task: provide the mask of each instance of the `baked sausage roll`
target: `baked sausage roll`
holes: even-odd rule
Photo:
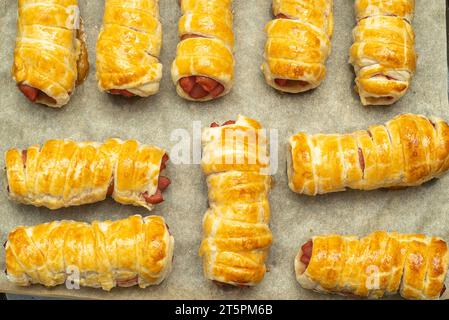
[[[88,60],[82,21],[80,17],[77,0],[18,0],[18,16],[16,44],[14,52],[14,60],[12,68],[12,75],[22,93],[31,101],[53,107],[60,107],[67,104],[76,86],[82,83],[88,74]]]
[[[262,68],[267,83],[274,88],[283,92],[296,93],[303,92],[318,87],[325,77],[326,70],[325,63],[331,51],[330,41],[333,30],[333,0],[273,0],[273,13],[275,18],[266,25],[267,40],[265,48],[264,61]]]
[[[271,177],[268,173],[269,162],[266,136],[258,122],[240,115],[237,121],[228,121],[221,125],[214,123],[210,127],[203,130],[202,139],[203,151],[202,168],[207,177],[209,206],[203,220],[203,239],[200,250],[200,254],[203,258],[204,273],[205,277],[218,283],[239,286],[254,286],[262,280],[266,271],[265,263],[272,240],[272,235],[268,225],[270,214],[268,195],[271,185]]]
[[[162,39],[162,28],[159,19],[159,11],[158,0],[105,0],[104,22],[97,41],[96,52],[96,65],[97,69],[96,76],[100,90],[128,97],[135,96],[145,97],[156,94],[159,90],[159,84],[162,77],[162,65],[159,61]]]
[[[88,287],[101,288],[108,291],[114,287],[127,287],[138,285],[142,288],[161,283],[167,276],[171,269],[174,244],[174,239],[170,234],[163,218],[158,216],[150,216],[143,218],[139,214],[122,220],[114,221],[95,221],[91,224],[73,221],[55,221],[30,227],[19,226],[10,232],[5,246],[6,250],[6,271],[8,280],[19,286],[28,286],[34,284],[40,284],[50,287],[69,282]]]
[[[414,33],[411,25],[414,9],[414,0],[356,0],[355,9],[357,16],[357,24],[353,31],[354,43],[350,50],[350,62],[354,67],[356,75],[356,89],[363,105],[390,105],[399,100],[407,91],[416,68],[416,56],[414,46]]]
[[[349,296],[357,296],[371,298],[378,298],[399,293],[405,299],[432,299],[436,300],[442,298],[446,288],[445,283],[449,262],[448,244],[438,237],[429,237],[419,234],[407,234],[389,233],[382,231],[377,231],[361,239],[355,236],[328,235],[316,236],[301,247],[294,263],[297,280],[303,288],[325,293],[331,293]]]
[[[440,176],[449,169],[449,126],[444,120],[434,117],[428,118],[422,115],[404,114],[392,119],[384,125],[375,125],[366,130],[362,130],[349,134],[324,134],[308,135],[302,132],[290,137],[289,146],[288,169],[289,185],[292,191],[303,194],[312,195],[343,191],[347,188],[364,190],[416,186]]]
[[[155,204],[163,201],[162,193],[170,183],[169,179],[161,175],[162,170],[166,167],[167,156],[165,150],[155,147],[141,144],[134,140],[108,139],[104,143],[92,142],[76,142],[69,140],[49,140],[42,146],[34,145],[25,150],[13,149],[7,150],[5,158],[9,196],[13,200],[26,204],[54,209],[91,203],[101,201],[110,196],[119,203],[145,207],[150,211]]]
[[[179,32],[180,42],[177,47],[177,54],[172,66],[171,74],[178,94],[185,99],[196,101],[207,101],[226,95],[232,88],[234,77],[234,60],[233,53],[234,43],[232,7],[232,0],[180,0],[182,15],[179,22]]]

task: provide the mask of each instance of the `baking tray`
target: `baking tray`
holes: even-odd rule
[[[269,270],[261,284],[253,288],[219,288],[202,276],[202,260],[197,256],[202,234],[201,221],[207,206],[207,190],[201,168],[197,163],[169,165],[167,172],[173,182],[165,195],[166,201],[150,213],[164,216],[175,238],[174,268],[170,276],[159,286],[144,289],[132,288],[115,288],[110,292],[94,289],[67,290],[64,286],[48,289],[38,285],[25,288],[17,287],[7,281],[4,272],[0,277],[0,291],[43,296],[108,299],[339,299],[334,296],[321,295],[301,288],[295,280],[293,263],[298,247],[313,235],[327,233],[348,233],[364,235],[376,229],[404,232],[423,232],[449,239],[449,176],[433,181],[420,187],[394,191],[377,190],[369,192],[351,191],[315,197],[299,196],[288,190],[286,171],[287,138],[301,129],[310,133],[327,132],[349,132],[376,123],[383,123],[398,114],[408,112],[437,115],[449,120],[447,85],[447,60],[445,10],[445,0],[417,0],[415,17],[416,47],[419,57],[416,76],[407,95],[392,107],[363,107],[353,89],[354,74],[348,62],[348,51],[352,42],[351,32],[354,22],[353,0],[334,0],[335,30],[326,79],[317,90],[297,95],[279,94],[266,85],[260,70],[265,39],[264,26],[271,18],[271,0],[234,0],[236,47],[236,73],[235,86],[230,94],[214,102],[196,103],[185,101],[177,96],[169,74],[178,41],[176,25],[180,15],[178,0],[160,0],[164,39],[161,56],[164,69],[160,93],[147,99],[126,99],[101,93],[97,88],[95,77],[95,44],[103,15],[103,1],[79,1],[86,28],[91,67],[87,81],[77,89],[68,105],[58,110],[30,104],[18,91],[10,75],[16,31],[17,0],[0,0],[1,51],[0,78],[2,85],[0,100],[0,153],[11,147],[24,147],[53,138],[69,138],[77,140],[102,140],[109,137],[133,138],[171,150],[178,141],[179,128],[186,130],[194,140],[194,121],[200,121],[203,127],[211,122],[233,119],[240,113],[260,120],[265,126],[278,131],[278,152],[273,153],[279,164],[274,176],[276,183],[270,198],[272,211],[271,227],[274,235],[274,241],[267,263]],[[70,219],[86,221],[124,218],[131,214],[148,214],[145,209],[120,205],[111,201],[54,211],[14,203],[7,199],[6,186],[3,180],[0,186],[0,240],[5,241],[9,230],[18,225],[32,225],[59,219]],[[4,253],[1,249],[0,268],[5,269]]]

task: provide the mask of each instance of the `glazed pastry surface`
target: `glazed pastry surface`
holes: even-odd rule
[[[38,145],[30,146],[27,150],[11,149],[6,152],[5,159],[8,184],[9,197],[15,201],[36,206],[44,206],[51,209],[92,203],[104,200],[108,194],[116,201],[123,204],[130,204],[144,207],[151,210],[155,202],[150,200],[161,191],[159,187],[162,177],[160,173],[166,159],[165,150],[155,147],[141,144],[134,140],[107,139],[104,143],[92,142],[77,142],[69,140],[50,140],[44,143],[42,147]]]
[[[19,286],[28,286],[34,284],[40,284],[50,287],[79,279],[79,285],[88,287],[101,288],[108,291],[116,286],[127,287],[138,285],[142,288],[161,283],[170,272],[173,254],[174,240],[170,234],[163,218],[156,216],[150,216],[143,218],[139,214],[122,220],[114,221],[95,221],[91,224],[73,221],[55,221],[29,227],[20,226],[10,232],[5,246],[6,250],[7,279]]]
[[[355,236],[328,235],[316,236],[312,238],[312,251],[310,256],[301,249],[295,260],[295,268],[297,280],[303,288],[325,293],[331,293],[349,296],[356,296],[372,298],[378,298],[399,293],[405,299],[439,299],[445,290],[445,283],[449,262],[448,244],[438,237],[430,237],[419,234],[399,234],[395,232],[389,233],[382,231],[377,231],[361,239]]]
[[[416,55],[414,47],[415,37],[411,24],[414,11],[414,0],[356,0],[355,7],[357,18],[357,24],[353,31],[354,43],[350,50],[350,62],[354,67],[356,75],[356,89],[363,105],[391,105],[400,99],[407,91],[416,69]]]
[[[179,27],[178,31],[180,39],[177,49],[176,57],[172,65],[171,74],[178,94],[185,99],[196,101],[208,101],[225,95],[232,89],[234,78],[234,59],[233,55],[234,43],[232,4],[232,0],[180,0],[182,15],[179,21]]]
[[[14,60],[12,68],[12,75],[20,89],[30,101],[53,107],[60,107],[68,103],[71,95],[74,91],[76,85],[80,84],[87,77],[88,69],[87,52],[82,22],[79,11],[77,0],[18,0],[18,14],[16,44],[14,52]]]
[[[203,149],[202,168],[207,177],[209,206],[203,220],[203,239],[200,250],[200,254],[203,258],[204,273],[205,277],[216,282],[238,286],[254,286],[262,280],[266,271],[265,263],[272,240],[272,235],[268,225],[270,216],[268,194],[271,187],[271,177],[268,173],[269,162],[268,158],[267,139],[264,132],[260,131],[261,125],[256,121],[240,115],[235,123],[203,129],[202,141]]]
[[[275,18],[266,25],[267,40],[265,48],[264,61],[262,68],[267,83],[276,89],[281,91],[293,93],[303,92],[318,87],[325,77],[326,71],[325,63],[331,51],[331,45],[330,41],[333,30],[333,0],[273,0],[273,14]]]
[[[159,91],[159,84],[162,77],[162,65],[159,60],[162,41],[162,28],[159,18],[159,9],[158,0],[106,0],[103,23],[97,42],[96,51],[97,79],[100,90],[127,96],[135,95],[145,97],[155,94]]]
[[[442,175],[449,169],[449,126],[444,120],[434,117],[428,118],[422,115],[405,114],[395,117],[384,125],[371,125],[368,130],[362,130],[347,134],[321,134],[311,135],[301,132],[290,137],[290,143],[288,171],[289,185],[292,191],[308,195],[314,195],[332,192],[343,191],[347,188],[366,190],[381,188],[387,188],[417,186],[425,182]]]

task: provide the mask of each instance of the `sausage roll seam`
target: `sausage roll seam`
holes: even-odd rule
[[[208,101],[226,95],[232,88],[234,77],[234,59],[233,55],[234,43],[232,5],[232,0],[180,0],[182,15],[179,21],[179,31],[180,42],[177,47],[177,53],[171,69],[172,78],[178,94],[185,99],[195,101]]]
[[[96,50],[97,56],[96,62],[97,68],[96,76],[100,90],[128,97],[135,96],[146,97],[156,94],[159,90],[159,86],[162,76],[162,65],[159,61],[159,57],[162,43],[162,28],[159,18],[159,9],[158,0],[106,0],[103,25],[98,38]]]
[[[44,206],[51,209],[92,203],[104,200],[109,195],[119,203],[145,207],[150,211],[155,204],[163,201],[162,193],[170,183],[169,179],[161,175],[161,171],[166,167],[167,156],[165,150],[155,147],[141,144],[135,140],[108,139],[104,143],[92,142],[76,142],[69,140],[49,140],[41,147],[37,145],[31,146],[27,150],[11,149],[6,152],[5,159],[8,184],[8,192],[11,199],[26,204],[37,206]]]
[[[32,102],[46,105],[50,107],[61,107],[67,103],[76,86],[82,83],[87,76],[89,67],[83,25],[79,12],[77,0],[19,0],[16,43],[14,53],[14,60],[11,72],[13,78],[16,82],[20,91]]]
[[[170,234],[163,218],[158,216],[150,216],[143,218],[139,214],[122,220],[114,221],[95,221],[91,224],[73,221],[55,221],[30,227],[18,227],[10,232],[5,246],[6,250],[6,271],[8,280],[20,286],[28,286],[32,284],[40,284],[50,287],[65,283],[69,276],[82,286],[100,288],[108,291],[114,287],[127,287],[138,285],[142,288],[161,283],[170,273],[173,255],[174,239]]]
[[[415,37],[411,23],[414,11],[414,0],[355,0],[355,9],[357,16],[357,24],[353,31],[354,43],[350,50],[350,62],[353,66],[356,74],[355,83],[355,88],[359,95],[363,105],[391,105],[400,99],[408,89],[416,68],[416,56],[414,47]]]
[[[296,93],[303,92],[318,87],[325,77],[326,71],[325,63],[331,51],[331,45],[330,41],[333,31],[333,0],[273,0],[273,14],[275,18],[266,25],[267,40],[265,48],[264,61],[262,68],[267,83],[274,88],[283,92]]]
[[[449,126],[444,120],[434,117],[428,118],[422,115],[404,114],[395,117],[384,125],[371,125],[368,130],[362,130],[349,134],[321,134],[311,135],[301,132],[290,137],[288,164],[288,171],[289,185],[292,191],[307,195],[313,195],[342,191],[347,188],[364,190],[416,186],[444,174],[449,168]]]
[[[272,234],[268,226],[270,215],[268,196],[271,185],[271,177],[267,172],[269,164],[266,134],[261,131],[261,125],[256,121],[240,115],[237,121],[228,121],[221,126],[215,123],[203,130],[202,141],[203,149],[202,168],[207,177],[209,206],[203,220],[203,239],[200,250],[200,254],[203,258],[204,273],[205,277],[218,283],[239,286],[254,286],[262,280],[266,271],[265,263],[272,240]]]
[[[325,293],[331,293],[349,296],[365,297],[374,299],[399,293],[405,299],[444,299],[446,288],[445,284],[449,261],[448,245],[445,241],[437,237],[429,237],[419,234],[399,234],[395,232],[389,233],[382,231],[377,231],[361,239],[355,236],[328,235],[316,236],[302,246],[295,260],[295,269],[297,280],[303,288]]]

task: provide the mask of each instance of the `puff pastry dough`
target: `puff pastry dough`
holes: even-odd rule
[[[61,107],[67,103],[76,86],[86,78],[88,71],[87,49],[85,43],[85,39],[82,22],[79,12],[77,0],[18,0],[18,16],[16,44],[14,52],[14,60],[12,68],[12,75],[20,90],[33,102],[44,104],[51,107]]]
[[[18,149],[11,149],[6,152],[5,159],[9,194],[10,198],[21,203],[42,206],[52,209],[98,202],[104,200],[108,194],[116,201],[123,204],[130,204],[144,207],[151,211],[153,205],[163,200],[161,192],[167,187],[170,181],[160,174],[168,159],[165,150],[155,147],[141,144],[134,140],[108,139],[104,143],[92,142],[76,142],[69,140],[48,140],[42,147],[34,145],[23,151]]]
[[[414,9],[414,0],[356,0],[355,7],[358,22],[353,31],[354,43],[350,50],[350,62],[354,67],[356,75],[356,90],[359,94],[363,105],[390,105],[399,100],[407,91],[416,68],[416,56],[414,46],[414,33],[411,25]]]
[[[347,188],[366,190],[381,188],[417,186],[427,181],[440,176],[449,169],[449,125],[441,119],[434,117],[428,118],[422,115],[404,114],[392,119],[384,125],[375,125],[366,130],[362,130],[349,134],[326,134],[308,135],[302,132],[290,137],[289,163],[288,168],[289,186],[295,192],[310,195],[322,194],[332,192],[343,191]]]
[[[267,40],[265,48],[265,59],[262,68],[267,83],[275,89],[286,92],[297,93],[306,91],[318,87],[325,77],[326,70],[325,63],[331,51],[330,41],[333,30],[333,0],[273,0],[273,13],[276,18],[266,25]]]
[[[158,0],[106,0],[103,25],[98,38],[96,50],[96,62],[97,70],[96,75],[100,90],[115,94],[120,94],[126,96],[136,96],[146,97],[159,92],[159,84],[162,77],[162,65],[159,61],[162,39],[162,28],[159,19],[159,9]]]
[[[243,116],[239,116],[237,121],[228,122],[223,125],[204,129],[202,136],[203,151],[202,166],[204,172],[207,176],[209,207],[203,219],[203,239],[200,250],[200,254],[203,258],[204,273],[207,278],[216,282],[239,286],[254,286],[262,280],[266,271],[265,262],[272,239],[272,235],[268,225],[270,214],[268,195],[271,185],[271,176],[267,173],[269,165],[266,136],[258,122]]]
[[[303,288],[310,289],[320,292],[373,298],[377,298],[398,293],[405,299],[440,299],[445,290],[445,281],[449,263],[448,245],[445,241],[437,237],[429,237],[419,234],[402,234],[377,231],[363,238],[353,236],[329,235],[316,236],[302,247],[295,260],[295,268],[297,280]]]
[[[234,77],[234,60],[233,53],[234,43],[232,7],[232,0],[180,0],[182,15],[179,22],[179,35],[181,40],[177,47],[177,53],[171,71],[173,81],[180,96],[186,99],[196,101],[206,101],[226,95],[232,88]]]
[[[108,291],[116,286],[127,287],[138,285],[142,288],[161,283],[170,272],[173,254],[174,239],[170,234],[163,218],[158,216],[150,216],[143,218],[139,214],[122,220],[114,221],[95,221],[91,224],[73,221],[56,221],[29,227],[20,226],[10,232],[5,246],[6,250],[7,279],[20,286],[28,286],[32,284],[40,284],[50,287],[62,284],[67,281],[78,281],[81,286],[100,288]]]

